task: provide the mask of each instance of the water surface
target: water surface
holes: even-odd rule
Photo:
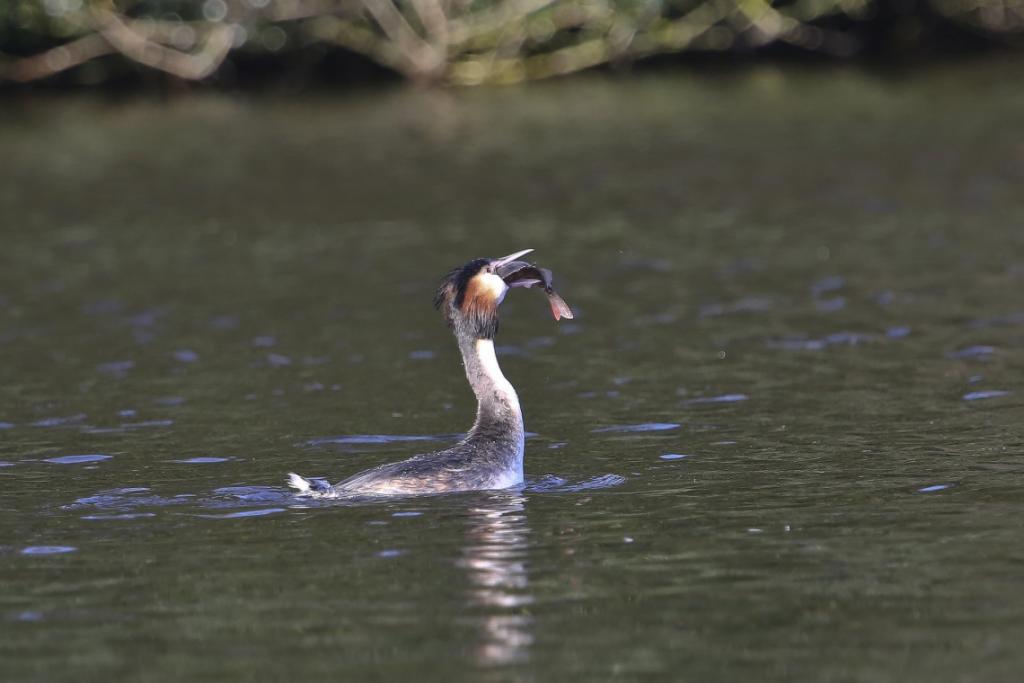
[[[667,677],[673,680],[1012,681],[1023,671],[1024,288],[1024,101],[1017,68],[985,63],[902,79],[852,72],[761,69],[728,75],[580,79],[531,87],[443,95],[405,91],[291,99],[194,96],[161,102],[62,100],[8,103],[0,116],[0,230],[0,673],[11,681],[332,679],[545,680]],[[474,411],[452,342],[429,302],[438,276],[465,260],[530,247],[553,272],[578,318],[556,325],[536,291],[513,291],[502,312],[501,363],[520,393],[528,421],[526,488],[345,506],[294,498],[282,486],[288,470],[335,480],[369,465],[452,443]]]

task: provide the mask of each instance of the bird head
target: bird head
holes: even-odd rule
[[[435,307],[442,311],[449,326],[459,334],[469,335],[473,338],[494,339],[498,328],[498,308],[511,288],[543,285],[549,297],[556,320],[560,317],[572,317],[571,311],[550,287],[551,272],[516,259],[534,250],[526,249],[498,259],[482,258],[475,259],[452,271],[444,277],[435,297]],[[555,298],[561,304],[556,308]]]

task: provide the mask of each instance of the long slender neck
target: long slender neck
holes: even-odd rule
[[[517,394],[511,384],[502,373],[496,357],[493,340],[458,335],[458,340],[467,378],[478,401],[477,418],[468,438],[479,438],[515,444],[521,455],[524,436],[523,419]]]

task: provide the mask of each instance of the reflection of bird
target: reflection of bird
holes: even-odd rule
[[[526,498],[515,490],[487,492],[467,512],[470,525],[467,544],[463,547],[463,555],[458,564],[465,569],[472,588],[469,594],[471,604],[478,608],[481,641],[476,653],[480,663],[486,665],[503,665],[527,660],[533,640],[533,618],[526,609],[535,600],[530,590],[527,560],[529,530],[525,506]]]
[[[453,271],[443,281],[435,298],[435,304],[442,312],[458,343],[468,380],[478,401],[477,419],[467,436],[451,448],[380,466],[355,475],[333,486],[290,473],[289,484],[301,492],[325,497],[403,495],[504,488],[523,482],[524,426],[517,393],[501,371],[496,358],[493,340],[498,330],[498,308],[510,288],[544,286],[555,319],[572,317],[572,312],[552,288],[550,271],[516,259],[533,250],[524,250],[500,259],[476,259]]]

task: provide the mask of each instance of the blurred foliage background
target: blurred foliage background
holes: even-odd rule
[[[463,85],[545,78],[601,65],[623,64],[657,55],[739,53],[788,46],[799,54],[849,57],[991,46],[1024,47],[1024,0],[205,0],[0,0],[0,86],[24,83],[94,84],[154,74],[168,74],[178,80],[228,82],[242,72],[261,73],[286,62],[292,71],[317,69],[327,59],[333,66],[371,63],[413,81]]]

